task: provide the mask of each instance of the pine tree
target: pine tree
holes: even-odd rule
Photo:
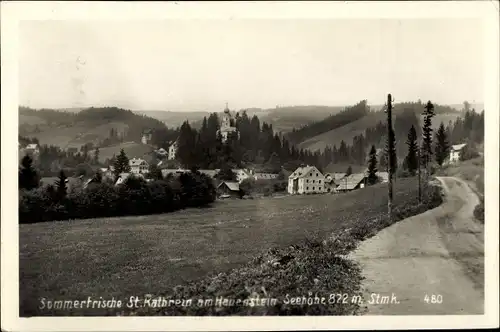
[[[102,173],[99,169],[95,174],[93,180],[93,182],[97,183],[101,183],[102,181],[103,175],[102,177]]]
[[[151,179],[158,180],[162,180],[163,178],[163,176],[161,170],[155,163],[151,163],[149,167],[148,177]]]
[[[417,135],[414,125],[413,127],[413,124],[408,133],[408,137],[406,143],[406,144],[408,148],[408,153],[405,159],[405,164],[408,171],[411,175],[415,175],[418,168],[417,149],[418,151],[417,139]]]
[[[125,149],[121,149],[119,154],[116,158],[114,162],[114,173],[115,177],[117,177],[122,173],[129,173],[130,169],[129,160],[124,150]]]
[[[422,159],[422,164],[425,168],[431,160],[432,154],[432,117],[435,115],[434,110],[434,105],[429,100],[425,106],[425,110],[423,114],[424,116],[424,123],[422,131],[423,132],[422,149],[421,153]]]
[[[373,144],[369,153],[368,168],[368,183],[370,184],[374,184],[377,182],[378,178],[376,174],[377,172],[377,159],[376,150],[374,145]]]
[[[192,129],[188,121],[185,121],[181,126],[178,140],[178,144],[177,157],[181,163],[184,167],[189,168],[195,164],[196,164],[196,158],[195,154],[196,148],[196,131]]]
[[[438,130],[436,135],[435,156],[436,161],[441,167],[448,154],[449,150],[449,145],[447,139],[446,130],[442,121],[441,123]]]
[[[349,165],[346,171],[346,177],[352,174],[352,167]]]
[[[56,196],[58,201],[62,200],[66,197],[67,193],[67,177],[62,169],[61,171],[60,169],[58,180],[57,179],[55,183],[56,189]]]
[[[94,163],[97,164],[99,163],[99,156],[100,150],[99,152],[99,147],[96,147],[95,151],[94,152]]]
[[[19,180],[18,178],[19,189],[25,189],[30,190],[38,187],[39,183],[39,177],[36,171],[33,166],[33,159],[29,155],[25,155],[21,161],[21,166],[19,170]]]

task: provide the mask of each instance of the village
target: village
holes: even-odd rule
[[[280,172],[274,173],[260,172],[250,168],[231,168],[234,178],[230,180],[219,178],[221,169],[199,169],[198,172],[205,175],[214,181],[219,199],[234,198],[247,198],[252,197],[248,192],[244,192],[240,186],[246,181],[257,181],[262,184],[278,181],[287,182],[283,187],[281,194],[297,195],[306,194],[331,194],[342,193],[365,188],[368,181],[368,169],[352,173],[342,172],[321,172],[317,166],[305,164],[292,171],[286,170],[281,166]],[[122,185],[130,176],[141,178],[147,181],[153,181],[149,175],[152,166],[160,170],[162,179],[191,172],[191,170],[180,167],[174,168],[169,168],[170,162],[177,160],[178,146],[178,140],[170,142],[168,149],[161,148],[154,150],[156,163],[149,162],[140,156],[133,156],[127,161],[131,172],[122,172],[117,176],[113,165],[102,167],[97,170],[104,180],[113,182],[115,186]],[[226,103],[220,124],[219,132],[223,143],[227,142],[229,135],[237,134],[239,138],[239,131],[235,126],[235,121]],[[94,176],[81,176],[71,176],[66,179],[69,190],[80,187],[84,189],[95,180]],[[450,147],[447,163],[457,163],[460,159],[460,154],[468,144],[458,144]],[[29,144],[24,147],[19,146],[20,155],[28,154],[35,158],[39,152],[39,144]],[[141,143],[145,145],[151,143],[153,131],[145,130],[141,138]],[[376,175],[378,179],[377,183],[388,183],[388,171],[377,171]],[[42,177],[40,181],[42,186],[54,185],[58,177]]]

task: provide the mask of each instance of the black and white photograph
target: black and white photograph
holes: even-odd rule
[[[357,317],[348,326],[374,329],[383,328],[364,319],[399,318],[399,326],[456,327],[459,321],[478,327],[498,327],[498,38],[498,2],[452,2],[438,6],[434,2],[404,3],[285,2],[277,3],[170,2],[160,3],[32,3],[33,13],[24,11],[31,3],[2,5],[2,101],[2,147],[2,310],[14,315],[19,330],[38,330],[44,326],[22,325],[25,319],[68,317],[66,323],[50,323],[50,330],[81,328],[75,317],[97,318],[165,316],[167,326],[176,319],[191,319],[183,329],[240,330],[293,328],[292,317],[298,318],[297,328],[335,327],[340,316]],[[402,14],[384,15],[384,7]],[[19,17],[8,21],[9,8]],[[19,301],[6,300],[6,290]],[[92,329],[99,330],[104,326],[95,321]],[[263,316],[274,323],[266,326]]]

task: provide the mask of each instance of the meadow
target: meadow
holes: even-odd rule
[[[323,239],[352,228],[368,219],[384,215],[387,209],[386,184],[381,184],[344,194],[290,196],[249,200],[234,200],[218,201],[208,208],[192,208],[166,214],[156,215],[64,221],[20,225],[19,233],[20,255],[20,316],[48,314],[39,309],[40,298],[84,300],[89,296],[108,299],[115,298],[127,302],[130,296],[141,296],[168,292],[178,285],[239,267],[271,248],[281,248],[293,245],[305,239]],[[403,208],[416,203],[417,184],[415,178],[399,179],[395,182],[395,208]],[[99,315],[114,314],[101,309],[85,311],[85,315]]]

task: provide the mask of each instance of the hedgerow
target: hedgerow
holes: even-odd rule
[[[168,181],[160,180],[148,182],[140,178],[130,177],[122,184],[117,186],[106,183],[92,183],[87,188],[70,192],[62,199],[56,199],[49,188],[39,188],[32,190],[19,190],[19,223],[33,223],[46,221],[136,215],[144,215],[169,212],[188,207],[198,207],[212,203],[215,199],[215,189],[210,179],[202,174],[183,174],[179,179],[172,179]]]

